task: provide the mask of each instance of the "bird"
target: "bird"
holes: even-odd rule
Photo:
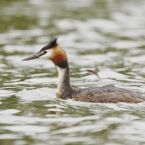
[[[58,37],[53,37],[46,46],[42,47],[37,53],[29,57],[22,60],[23,61],[27,61],[36,59],[40,59],[51,60],[56,67],[58,71],[58,81],[57,92],[56,96],[62,99],[72,99],[76,101],[86,102],[97,103],[117,103],[121,102],[134,103],[139,103],[145,101],[145,98],[139,94],[127,89],[116,87],[113,85],[107,85],[99,87],[96,86],[94,87],[80,89],[76,89],[72,88],[71,83],[70,85],[70,80],[69,65],[66,52],[64,51],[58,43],[57,41]]]

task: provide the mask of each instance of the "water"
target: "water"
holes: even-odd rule
[[[131,145],[129,144],[141,145],[145,144],[145,116],[145,103],[135,104],[120,103],[116,104],[95,104],[79,102],[72,100],[66,100],[56,99],[55,95],[57,86],[57,71],[53,64],[49,61],[37,61],[22,62],[21,60],[28,56],[37,52],[46,44],[47,44],[52,36],[59,36],[58,43],[64,48],[68,55],[71,72],[71,83],[74,88],[81,88],[101,85],[104,84],[114,84],[117,86],[133,90],[144,95],[145,95],[145,69],[144,65],[145,59],[144,53],[145,43],[145,19],[144,15],[145,11],[144,6],[145,0],[97,0],[99,1],[91,0],[76,1],[72,0],[40,0],[42,1],[28,0],[24,1],[12,0],[7,1],[1,0],[0,7],[0,76],[0,145],[28,145],[32,144],[39,145],[54,145],[58,144],[63,145],[118,145]],[[99,82],[96,76],[86,71],[89,69],[96,71],[102,79],[102,82]]]

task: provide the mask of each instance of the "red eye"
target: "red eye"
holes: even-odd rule
[[[48,51],[44,51],[44,54],[48,53],[46,52]]]

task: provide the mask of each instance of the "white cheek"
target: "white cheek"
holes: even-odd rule
[[[47,53],[46,53],[40,57],[38,58],[45,59],[50,59],[51,55],[52,57],[53,51],[54,50],[50,49],[45,51],[47,51]]]

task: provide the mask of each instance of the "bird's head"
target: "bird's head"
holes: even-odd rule
[[[57,66],[61,68],[66,68],[68,66],[67,57],[65,51],[58,45],[57,40],[58,37],[53,38],[51,41],[50,41],[48,45],[44,46],[40,51],[33,55],[29,57],[22,60],[23,61],[27,61],[35,59],[45,59],[50,60]]]

